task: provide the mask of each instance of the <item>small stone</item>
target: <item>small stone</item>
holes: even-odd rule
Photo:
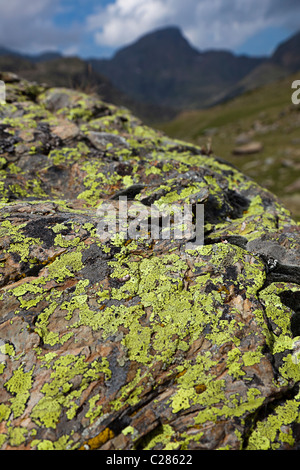
[[[258,142],[249,142],[249,143],[242,145],[239,146],[234,149],[233,152],[234,155],[245,155],[257,153],[261,152],[263,150],[263,146],[262,143]]]
[[[98,132],[92,131],[87,134],[88,137],[90,141],[97,149],[104,150],[106,149],[108,145],[110,145],[114,147],[124,147],[129,148],[129,145],[124,137],[114,134],[103,132]]]
[[[62,139],[63,141],[71,139],[75,139],[79,134],[80,131],[77,125],[68,121],[65,121],[58,125],[51,128],[51,132],[55,135]]]

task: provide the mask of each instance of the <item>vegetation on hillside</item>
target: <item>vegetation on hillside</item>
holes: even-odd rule
[[[170,136],[211,148],[212,152],[233,164],[260,184],[275,193],[292,212],[295,217],[300,221],[300,106],[293,105],[291,99],[292,92],[291,85],[293,81],[300,78],[300,74],[296,74],[255,90],[250,91],[230,101],[206,110],[184,112],[171,122],[155,125]],[[241,145],[245,145],[252,142],[260,142],[263,150],[253,154],[235,155],[234,150]]]

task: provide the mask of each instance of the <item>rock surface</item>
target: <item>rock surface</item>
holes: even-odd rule
[[[298,449],[300,444],[299,412],[300,408],[298,351],[300,343],[300,227],[272,194],[257,185],[221,159],[203,155],[198,147],[172,140],[145,126],[127,111],[107,104],[96,97],[65,89],[47,89],[6,74],[7,103],[0,108],[0,164],[1,170],[0,247],[0,447],[5,450],[16,449],[170,449]],[[99,208],[106,201],[116,205],[121,194],[132,204],[205,204],[205,244],[190,250],[185,249],[187,240],[116,237],[102,242],[98,234]]]

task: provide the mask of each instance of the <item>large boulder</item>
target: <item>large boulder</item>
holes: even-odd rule
[[[6,73],[1,78],[6,81],[7,103],[0,107],[1,194],[0,215],[0,449],[99,449],[103,450],[178,449],[297,449],[300,441],[299,350],[300,338],[300,227],[275,197],[219,158],[202,154],[200,148],[173,140],[145,126],[127,111],[102,102],[99,97],[65,89],[48,89]],[[158,226],[160,237],[110,235],[104,240],[98,226],[104,218],[103,206],[118,210],[120,198],[127,198],[128,208],[143,207],[204,207],[204,244],[191,243],[189,238],[162,237],[163,221]]]

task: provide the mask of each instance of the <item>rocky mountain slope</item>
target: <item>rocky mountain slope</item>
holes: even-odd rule
[[[103,99],[118,105],[124,105],[148,123],[152,123],[158,120],[171,120],[179,110],[200,109],[208,107],[284,77],[300,69],[300,32],[279,45],[271,57],[257,58],[237,55],[227,50],[212,50],[200,51],[191,46],[177,27],[169,27],[147,34],[134,43],[121,49],[110,59],[95,58],[87,60],[76,58],[66,58],[54,53],[46,53],[35,56],[24,56],[0,47],[0,70],[11,70],[30,80],[45,81],[52,86],[80,87],[84,91],[95,90]]]
[[[228,51],[209,51],[201,52],[193,48],[183,36],[180,30],[176,27],[170,27],[147,34],[135,43],[120,50],[111,60],[94,60],[90,61],[94,69],[109,78],[115,86],[136,100],[142,102],[155,104],[178,109],[201,108],[208,106],[217,100],[219,95],[238,82],[264,61],[264,59],[241,56],[237,56]]]
[[[136,100],[149,103],[158,104],[177,109],[199,109],[207,107],[241,94],[248,90],[273,82],[278,79],[300,70],[300,33],[294,35],[279,45],[270,57],[259,58],[244,56],[238,56],[226,50],[215,50],[199,51],[192,47],[177,27],[171,27],[149,33],[133,44],[122,49],[110,60],[92,60],[93,67],[110,79],[115,86]]]
[[[273,54],[256,67],[247,75],[238,82],[230,89],[225,90],[225,93],[219,97],[220,102],[240,95],[244,93],[276,82],[287,77],[296,72],[300,71],[300,32],[278,45]]]
[[[94,92],[102,98],[102,99],[120,106],[124,106],[129,108],[138,115],[149,122],[155,120],[159,116],[163,121],[170,120],[176,116],[176,111],[163,107],[138,102],[128,96],[115,87],[108,78],[94,70],[88,62],[76,57],[62,57],[58,55],[47,53],[32,57],[13,53],[8,53],[0,49],[0,71],[8,70],[21,76],[28,80],[46,84],[49,86],[62,86],[83,91],[90,93]]]
[[[278,46],[269,61],[276,64],[289,71],[296,72],[300,70],[300,51],[299,47],[300,41],[300,32],[297,33],[290,38]]]
[[[170,122],[155,125],[174,138],[184,139],[192,143],[205,147],[209,145],[215,155],[220,155],[263,186],[272,191],[292,212],[295,218],[300,221],[300,181],[299,177],[300,163],[300,105],[294,105],[291,100],[293,81],[299,79],[299,74],[294,74],[282,79],[244,94],[232,100],[209,109],[182,113]]]
[[[274,196],[224,161],[204,154],[199,147],[172,139],[144,125],[127,111],[101,101],[98,97],[62,88],[48,88],[22,80],[11,74],[1,74],[7,85],[7,103],[0,108],[1,166],[0,245],[0,446],[2,450],[23,449],[178,450],[195,449],[270,450],[299,448],[300,374],[299,357],[300,227]],[[149,208],[154,205],[159,212],[165,207],[182,208],[186,203],[193,209],[194,218],[184,224],[193,231],[199,205],[204,208],[204,244],[191,244],[193,236],[174,237],[175,221],[172,217],[169,237],[164,236],[164,216],[151,220],[158,230],[156,237],[140,223],[148,221]],[[134,235],[117,233],[104,240],[99,226],[103,221],[103,204],[110,204],[110,211],[118,214],[120,196],[127,198],[129,223],[136,221],[136,209],[145,211]]]

